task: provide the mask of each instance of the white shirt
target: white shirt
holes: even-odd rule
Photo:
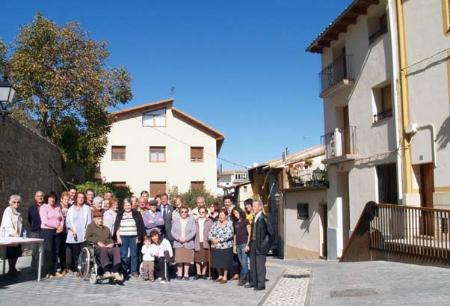
[[[154,244],[152,244],[148,245],[144,244],[141,251],[143,255],[143,261],[154,261],[154,256],[157,254],[158,250],[158,246]]]
[[[262,211],[261,211],[257,213],[254,219],[254,223],[256,224],[256,222],[262,213]]]

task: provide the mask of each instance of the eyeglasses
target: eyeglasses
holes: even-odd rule
[[[13,205],[14,204],[20,203],[20,201],[12,201]]]
[[[181,211],[181,213],[188,213],[188,211]]]

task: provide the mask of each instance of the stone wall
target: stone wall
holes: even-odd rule
[[[32,204],[36,190],[61,192],[62,187],[55,172],[62,178],[62,155],[59,148],[37,133],[7,116],[4,121],[0,116],[0,215],[2,215],[4,210],[8,205],[8,197],[12,194],[18,194],[22,196],[22,202],[19,210],[20,210],[24,219],[24,224],[27,224],[27,213],[28,207]]]

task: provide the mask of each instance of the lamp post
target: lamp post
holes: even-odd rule
[[[13,101],[15,93],[15,90],[10,83],[7,78],[3,78],[3,79],[0,83],[0,114],[2,118],[2,122],[4,122],[6,115],[9,114],[9,109]]]

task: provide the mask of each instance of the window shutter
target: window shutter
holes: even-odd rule
[[[117,161],[124,161],[126,156],[126,147],[124,146],[112,146],[111,151],[112,156],[112,160]]]
[[[191,161],[194,162],[199,162],[203,161],[203,147],[191,147]]]
[[[191,190],[204,190],[204,182],[202,181],[192,181],[191,184]]]
[[[164,193],[166,193],[166,182],[160,182],[152,181],[154,182],[150,182],[150,195],[151,197],[155,197],[156,195],[160,195]]]

